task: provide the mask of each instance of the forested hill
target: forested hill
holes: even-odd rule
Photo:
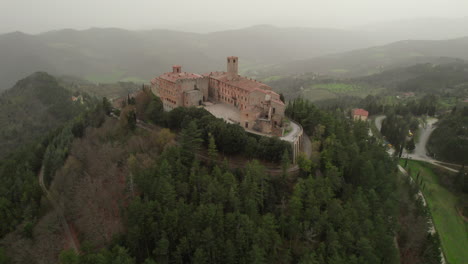
[[[13,151],[18,147],[23,144],[31,143],[39,137],[44,136],[51,131],[80,113],[84,107],[80,102],[72,102],[72,93],[59,85],[56,79],[46,73],[38,72],[20,81],[12,88],[0,95],[0,158]]]
[[[444,89],[456,86],[460,84],[464,84],[468,83],[468,62],[464,61],[459,61],[457,62],[442,64],[433,64],[429,63],[419,64],[407,67],[400,67],[369,76],[351,79],[354,81],[366,83],[375,86],[381,86],[389,88],[396,88],[403,91],[428,92],[436,93]]]
[[[375,45],[376,41],[363,33],[343,30],[308,28],[280,28],[264,25],[240,29],[203,34],[163,30],[133,31],[111,28],[100,29],[96,28],[81,31],[68,29],[49,32],[37,35],[32,35],[16,32],[0,35],[0,90],[11,87],[15,81],[36,71],[46,71],[55,75],[74,75],[95,82],[103,83],[134,80],[144,81],[169,70],[171,65],[176,64],[184,65],[184,70],[200,73],[225,69],[225,57],[233,54],[242,58],[240,70],[250,69],[254,66],[279,63],[295,59],[308,58]]]
[[[64,251],[57,257],[64,243],[51,228],[53,217],[39,219],[27,238],[9,235],[0,243],[9,257],[18,262],[34,258],[43,263],[55,263],[59,257],[62,264],[95,263],[321,263],[345,264],[378,263],[390,264],[405,263],[437,263],[438,251],[437,239],[426,233],[427,219],[413,200],[415,192],[401,187],[395,171],[395,164],[382,147],[369,137],[366,123],[353,121],[345,117],[341,111],[322,111],[306,101],[299,99],[288,105],[287,114],[302,125],[312,140],[312,156],[299,156],[300,173],[288,174],[289,160],[286,154],[280,160],[283,170],[280,176],[269,175],[263,165],[255,160],[245,161],[247,165],[232,170],[226,160],[228,132],[234,128],[212,117],[204,116],[202,109],[186,108],[163,113],[159,98],[138,96],[120,112],[120,120],[108,116],[94,126],[82,125],[79,135],[46,151],[44,164],[60,155],[65,147],[69,157],[60,159],[63,166],[52,173],[50,189],[65,207],[64,213],[77,233],[82,246],[80,256],[71,251]],[[139,115],[166,128],[153,125],[137,126],[134,111],[135,107]],[[236,144],[237,149],[252,148],[257,138],[244,139],[243,144]],[[210,158],[204,161],[197,159],[199,151],[206,151]],[[61,138],[72,133],[66,129],[53,141],[62,142]]]
[[[420,63],[447,63],[455,61],[458,59],[468,60],[468,54],[465,47],[468,47],[468,37],[446,40],[409,40],[401,41],[385,45],[362,49],[310,59],[296,61],[271,68],[272,73],[298,73],[311,72],[340,77],[348,77],[369,75],[375,73],[388,69],[405,66],[409,66]]]

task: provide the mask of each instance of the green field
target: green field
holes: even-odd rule
[[[427,163],[416,161],[409,161],[407,171],[409,167],[414,180],[418,171],[421,171],[420,178],[421,176],[425,185],[423,192],[427,202],[437,231],[440,237],[443,250],[449,264],[464,264],[468,263],[468,225],[458,213],[456,209],[457,199],[457,195],[441,185],[438,177]],[[404,166],[405,161],[400,159],[400,165]]]

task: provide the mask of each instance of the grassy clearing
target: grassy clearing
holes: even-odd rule
[[[416,180],[417,171],[421,171],[420,177],[422,178],[425,185],[423,192],[427,202],[436,228],[439,234],[444,253],[449,264],[463,264],[468,263],[468,224],[459,215],[456,209],[457,199],[457,195],[440,184],[439,176],[431,169],[429,164],[417,161],[408,161],[408,165],[407,170],[410,169],[412,178]],[[405,161],[400,159],[400,164],[404,166]]]

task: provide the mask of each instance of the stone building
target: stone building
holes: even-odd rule
[[[238,57],[231,56],[227,58],[227,72],[212,72],[201,75],[193,73],[182,72],[181,66],[173,66],[173,70],[158,77],[151,81],[152,91],[161,98],[165,111],[169,111],[180,106],[188,107],[193,106],[200,106],[210,104],[224,104],[232,106],[236,109],[236,115],[233,119],[247,130],[251,130],[263,133],[281,136],[285,108],[285,104],[280,100],[280,96],[276,93],[267,85],[255,80],[238,75]]]

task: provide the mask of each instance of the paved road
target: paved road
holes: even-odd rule
[[[443,165],[445,162],[438,161],[428,156],[427,155],[427,150],[426,146],[431,134],[435,130],[436,126],[434,124],[439,120],[435,118],[429,118],[426,124],[420,126],[421,135],[420,136],[419,142],[415,145],[415,149],[413,153],[409,153],[405,151],[401,157],[407,157],[414,160],[424,161],[453,172],[459,172],[452,168]],[[382,115],[378,116],[374,119],[375,125],[379,131],[381,131],[382,123],[386,116]],[[394,151],[392,147],[388,152],[392,154]],[[445,163],[445,164],[458,166],[457,164],[453,164]]]
[[[294,142],[296,140],[298,132],[300,132],[300,126],[293,121],[290,121],[290,125],[292,129],[286,136],[281,137],[281,139],[290,142]]]
[[[439,161],[427,156],[427,149],[426,147],[431,134],[435,130],[436,126],[434,124],[439,120],[435,118],[429,118],[427,123],[419,127],[420,131],[420,135],[419,142],[415,146],[415,150],[411,153],[409,153],[405,150],[402,157],[407,157],[414,160],[418,160],[427,162],[434,165],[456,173],[458,172],[458,170],[445,166]],[[456,165],[455,163],[451,165]]]
[[[375,125],[378,131],[380,132],[382,127],[382,124],[383,120],[387,117],[384,115],[380,115],[382,116],[378,116],[374,119]]]
[[[44,183],[44,178],[43,174],[44,167],[42,166],[38,176],[39,184],[42,190],[46,196],[47,198],[51,203],[54,209],[59,215],[61,219],[62,225],[66,235],[69,244],[77,254],[79,253],[79,249],[75,240],[74,236],[73,236],[69,225],[63,213],[63,209],[59,204],[52,196],[50,192],[47,189]]]
[[[426,124],[422,125],[421,124],[419,128],[420,130],[420,135],[419,142],[416,143],[414,152],[413,153],[409,153],[409,157],[413,158],[419,158],[428,160],[432,160],[433,159],[428,156],[427,155],[427,150],[426,146],[431,134],[435,129],[436,128],[434,124],[438,121],[436,118],[432,118],[428,120]]]

